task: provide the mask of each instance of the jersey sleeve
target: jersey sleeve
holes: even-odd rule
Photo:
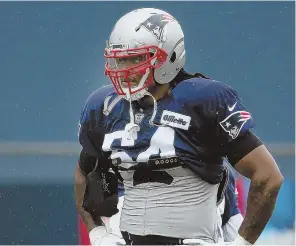
[[[214,88],[207,106],[208,113],[207,114],[210,118],[213,129],[212,129],[215,133],[216,140],[221,146],[225,146],[234,140],[241,136],[243,136],[251,130],[255,125],[253,117],[249,110],[246,108],[238,94],[232,87],[224,83],[220,82],[220,83],[217,82],[212,85]]]
[[[110,158],[109,160],[110,153],[102,151],[102,145],[104,138],[104,131],[103,124],[100,124],[100,107],[95,106],[87,102],[83,110],[82,111],[79,123],[79,129],[78,134],[79,142],[82,148],[79,163],[80,167],[86,174],[93,170],[96,162],[98,162],[100,169],[106,171],[109,169],[110,165]]]
[[[213,150],[214,154],[227,158],[233,166],[242,158],[258,145],[250,144],[253,146],[247,146],[247,148],[239,149],[242,145],[251,145],[244,142],[248,140],[247,136],[251,134],[251,130],[255,125],[254,118],[250,112],[246,107],[237,92],[230,86],[225,83],[215,81],[208,85],[201,91],[203,99],[200,103],[199,111],[204,123],[204,137],[208,147]],[[234,146],[240,147],[235,150],[235,158],[231,157],[233,153]]]
[[[92,140],[91,139],[90,132],[90,128],[91,120],[89,116],[89,112],[87,108],[87,106],[86,104],[84,108],[82,111],[80,119],[78,125],[78,136],[79,142],[81,146],[83,151],[94,157],[99,157],[100,152],[95,146]]]
[[[100,157],[108,155],[102,150],[102,146],[104,139],[104,125],[102,122],[101,106],[100,101],[95,100],[94,95],[91,95],[88,99],[81,113],[78,128],[78,136],[79,142],[82,147],[83,151],[90,155],[99,159]]]

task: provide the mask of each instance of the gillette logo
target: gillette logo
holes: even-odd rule
[[[164,110],[162,115],[160,123],[171,126],[177,128],[188,130],[190,124],[191,118],[192,117],[188,116],[173,112],[165,110]]]
[[[176,123],[184,125],[186,125],[187,122],[185,121],[181,118],[178,119],[174,116],[164,115],[163,118],[164,121],[173,122],[171,123]]]

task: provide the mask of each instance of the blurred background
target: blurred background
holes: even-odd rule
[[[100,86],[110,83],[104,75],[104,62],[103,52],[105,42],[117,19],[130,10],[141,7],[154,7],[163,9],[169,12],[179,20],[184,30],[188,57],[186,67],[187,72],[201,72],[214,79],[227,82],[239,92],[245,104],[256,120],[256,134],[265,142],[277,161],[285,179],[274,214],[259,241],[268,244],[295,244],[293,232],[295,225],[295,147],[294,143],[295,131],[295,73],[295,24],[294,19],[295,9],[294,2],[140,2],[0,2],[0,149],[0,244],[69,244],[73,245],[78,244],[77,216],[74,204],[73,189],[73,175],[80,148],[77,141],[77,125],[81,110],[89,94]],[[242,182],[246,194],[248,187],[248,181],[238,177]]]

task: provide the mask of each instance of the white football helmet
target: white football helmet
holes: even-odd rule
[[[104,55],[107,60],[105,67],[105,73],[111,80],[117,93],[126,99],[131,100],[138,100],[146,94],[149,86],[154,79],[157,83],[162,84],[168,83],[172,81],[183,67],[185,63],[185,58],[184,35],[181,27],[177,20],[167,12],[158,9],[150,8],[142,8],[130,12],[119,19],[115,25],[106,46]],[[136,84],[132,78],[137,76],[138,80]],[[125,65],[128,61],[128,66]]]

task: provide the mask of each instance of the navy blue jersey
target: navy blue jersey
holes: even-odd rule
[[[229,143],[238,137],[244,134],[255,125],[251,115],[246,109],[236,91],[225,83],[203,78],[193,78],[179,83],[172,91],[171,95],[157,101],[157,111],[153,126],[149,123],[154,107],[141,108],[137,102],[132,103],[135,121],[140,127],[136,140],[127,138],[125,128],[130,121],[130,103],[122,98],[107,115],[103,113],[108,101],[109,105],[117,96],[111,85],[97,89],[88,99],[80,117],[79,141],[85,151],[96,157],[109,157],[113,159],[119,158],[124,162],[132,165],[138,162],[146,162],[150,159],[177,156],[192,170],[204,180],[213,184],[221,182],[223,167],[223,158],[227,156],[226,150]]]

